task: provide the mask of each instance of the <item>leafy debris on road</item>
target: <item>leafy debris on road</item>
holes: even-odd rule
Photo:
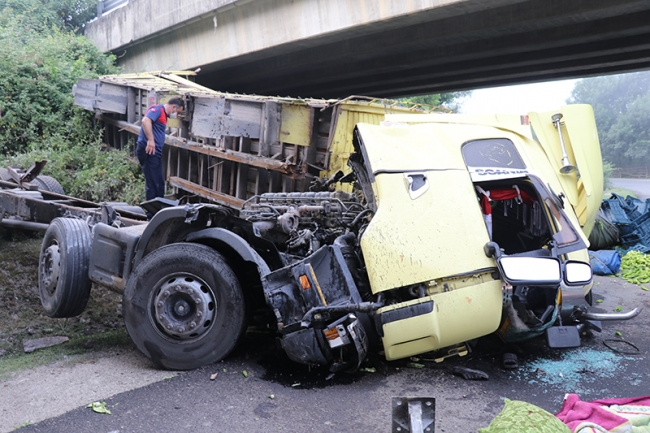
[[[99,402],[94,402],[90,403],[87,407],[92,409],[94,412],[98,413],[107,414],[111,414],[111,412],[106,406],[106,402],[101,402],[97,401]]]

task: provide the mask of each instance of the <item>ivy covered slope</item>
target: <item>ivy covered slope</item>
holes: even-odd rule
[[[0,166],[12,165],[27,168],[36,160],[48,160],[43,173],[55,177],[63,186],[67,194],[94,201],[125,201],[135,204],[143,199],[143,181],[137,161],[126,151],[116,151],[102,145],[100,129],[94,127],[92,114],[74,105],[71,90],[78,78],[90,78],[118,72],[113,57],[100,52],[83,35],[84,23],[93,18],[98,0],[0,0]]]

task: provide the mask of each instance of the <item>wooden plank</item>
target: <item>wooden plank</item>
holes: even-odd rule
[[[174,82],[182,85],[185,87],[190,88],[194,91],[198,91],[208,93],[218,93],[213,90],[188,80],[180,77],[176,75],[165,73],[161,73],[161,77]]]
[[[243,206],[244,200],[239,199],[226,194],[220,193],[208,188],[200,186],[177,177],[171,177],[169,180],[170,185],[190,192],[211,200],[224,204],[234,206],[240,208]]]

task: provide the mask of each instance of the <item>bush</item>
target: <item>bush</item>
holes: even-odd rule
[[[144,201],[144,179],[137,159],[131,156],[127,150],[116,150],[100,144],[98,140],[92,143],[84,143],[72,144],[59,137],[54,137],[39,146],[35,146],[29,151],[6,159],[2,164],[26,168],[30,167],[34,162],[43,160],[48,161],[42,173],[53,177],[60,182],[67,195],[95,202],[110,201],[123,201],[133,205]]]
[[[144,182],[138,163],[127,151],[111,150],[101,145],[101,134],[94,128],[92,113],[74,105],[72,88],[79,78],[95,78],[100,75],[117,73],[118,69],[114,64],[114,57],[103,54],[89,41],[78,33],[82,32],[84,24],[95,15],[97,0],[0,0],[0,156],[2,166],[10,165],[28,169],[37,160],[48,161],[43,173],[52,176],[60,182],[68,195],[97,202],[106,201],[125,201],[135,205],[144,199]]]
[[[6,154],[23,151],[30,145],[57,135],[72,142],[86,141],[92,128],[89,121],[90,113],[81,113],[75,109],[71,90],[78,78],[84,77],[89,78],[116,72],[117,68],[112,65],[114,59],[102,54],[84,37],[54,29],[47,34],[27,31],[14,23],[0,28],[0,108],[2,115],[0,119],[0,153]]]

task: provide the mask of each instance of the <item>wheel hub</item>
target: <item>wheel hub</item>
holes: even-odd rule
[[[216,301],[212,292],[207,285],[194,276],[176,276],[169,279],[162,284],[153,299],[154,315],[154,320],[161,331],[174,338],[183,340],[194,339],[199,337],[209,330],[215,318],[216,306]]]
[[[44,252],[43,257],[41,260],[41,282],[46,290],[50,295],[53,295],[57,286],[60,274],[60,254],[58,244],[51,244]]]

